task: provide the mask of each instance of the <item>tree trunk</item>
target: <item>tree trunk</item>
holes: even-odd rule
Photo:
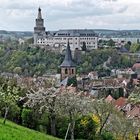
[[[101,137],[102,131],[108,120],[111,113],[107,113],[109,114],[107,115],[105,120],[101,126],[100,130],[99,131],[99,137],[100,135]]]
[[[3,124],[7,123],[6,122],[7,116],[9,111],[9,107],[6,107],[5,110],[4,119]]]
[[[70,124],[71,122],[70,130],[71,136],[71,140],[74,140],[74,134],[75,122],[73,118],[73,116],[71,112],[69,113],[70,117]]]
[[[139,140],[138,133],[135,135],[135,140]]]
[[[71,140],[74,140],[74,134],[75,122],[73,121],[71,125]]]
[[[51,123],[50,121],[51,125],[51,134],[54,136],[56,136],[56,120],[55,115],[52,115],[50,119]]]
[[[68,134],[71,124],[70,122],[67,129],[67,131],[65,136],[65,140],[67,139]]]
[[[56,117],[54,109],[55,103],[55,98],[53,98],[53,100],[51,104],[51,108],[49,109],[50,115],[51,131],[51,134],[54,136],[56,136]]]

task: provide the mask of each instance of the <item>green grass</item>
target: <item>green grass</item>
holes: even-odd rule
[[[2,125],[2,121],[4,120],[0,119],[0,140],[60,140],[58,139],[48,135],[46,135],[37,131],[32,130],[18,125],[12,122],[8,121],[7,120],[5,126],[3,123]]]

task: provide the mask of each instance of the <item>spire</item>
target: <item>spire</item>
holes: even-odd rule
[[[72,61],[72,57],[70,47],[69,41],[68,39],[67,49],[66,50],[65,59],[71,61]]]
[[[65,56],[63,63],[59,66],[62,67],[74,67],[77,66],[73,63],[72,59],[72,56],[70,48],[69,39],[68,42]]]
[[[39,6],[38,11],[38,19],[42,19],[41,8]]]

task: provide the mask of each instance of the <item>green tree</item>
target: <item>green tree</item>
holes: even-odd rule
[[[26,43],[29,44],[33,44],[33,38],[30,38],[26,40]]]
[[[122,113],[118,112],[117,111],[115,116],[115,114],[113,114],[111,119],[110,120],[110,126],[107,126],[106,130],[107,128],[107,130],[112,132],[114,134],[115,138],[121,139],[124,140],[130,139],[130,135],[134,133],[133,121],[130,120],[125,117]]]
[[[71,132],[70,133],[71,140],[74,140],[75,124],[76,121],[78,116],[87,115],[85,114],[89,113],[89,108],[91,100],[87,97],[83,95],[85,93],[80,92],[70,89],[65,89],[60,92],[62,93],[58,95],[56,99],[56,102],[58,109],[57,111],[60,116],[64,116],[69,118],[69,123],[68,127],[67,132]],[[67,138],[67,134],[69,133],[66,133],[65,139]],[[71,88],[73,87],[68,87]]]
[[[68,79],[68,84],[67,85],[69,86],[73,85],[71,86],[77,87],[77,81],[76,77],[73,77]]]
[[[133,91],[131,93],[128,99],[129,99],[129,102],[135,105],[139,105],[140,103],[140,87],[135,87]]]
[[[87,42],[83,42],[82,49],[82,51],[86,51],[87,50],[86,43]]]
[[[15,67],[13,70],[14,73],[18,74],[22,74],[22,68],[20,67]]]
[[[115,43],[111,38],[107,43],[108,46],[113,47],[115,46]]]
[[[132,44],[129,40],[124,46],[128,51],[129,51]]]
[[[3,104],[3,107],[5,111],[4,115],[4,119],[3,123],[5,124],[7,117],[8,114],[10,109],[12,108],[10,107],[17,105],[17,101],[18,101],[20,96],[19,95],[19,88],[14,86],[10,86],[5,83],[0,87],[0,103]]]
[[[43,112],[47,112],[49,118],[48,119],[50,120],[51,130],[51,134],[55,136],[56,134],[56,109],[57,107],[55,103],[57,90],[55,90],[57,89],[53,87],[51,88],[44,89],[40,89],[37,91],[32,91],[34,90],[29,91],[29,94],[27,94],[28,101],[25,104],[25,106],[27,106],[31,108],[31,109],[35,109],[38,113],[42,114]]]
[[[26,109],[25,107],[22,111],[21,117],[22,119],[22,125],[26,126],[27,127],[32,128],[31,125],[32,125],[32,121],[31,121],[33,117],[33,115],[32,117],[33,111],[30,109]]]
[[[98,117],[100,125],[99,123],[99,130],[97,134],[100,138],[101,137],[103,133],[106,128],[107,125],[109,125],[108,123],[112,114],[114,114],[115,110],[113,106],[112,105],[107,103],[102,100],[97,100],[99,101],[94,101],[91,107],[93,109],[93,113]]]
[[[133,52],[134,53],[139,51],[140,49],[140,44],[139,43],[135,43],[131,45],[133,46],[130,47],[130,52]]]
[[[75,133],[75,137],[76,139],[80,139],[93,140],[95,138],[96,132],[98,128],[98,126],[94,120],[93,121],[92,115],[85,115],[87,116],[82,116],[82,117],[77,119],[75,125],[75,131],[76,129]]]

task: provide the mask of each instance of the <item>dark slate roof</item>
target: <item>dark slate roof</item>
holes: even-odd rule
[[[75,67],[76,66],[72,60],[72,57],[70,48],[69,41],[68,43],[65,56],[64,60],[60,66],[61,67]]]
[[[120,52],[124,53],[128,53],[129,52],[125,47],[121,47],[120,50]]]
[[[97,36],[94,31],[95,30],[89,29],[69,29],[67,30],[61,30],[53,32],[54,33],[53,36],[56,37],[96,37]],[[50,33],[51,35],[51,32]]]

